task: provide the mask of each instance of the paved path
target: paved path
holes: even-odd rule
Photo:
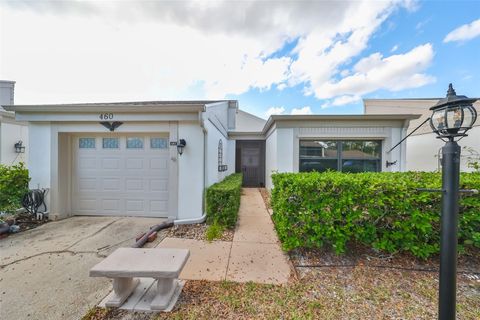
[[[191,251],[190,258],[180,277],[189,280],[211,280],[215,281],[226,280],[241,282],[251,281],[260,283],[281,284],[288,282],[291,270],[286,256],[282,251],[272,222],[261,195],[257,188],[243,188],[239,213],[239,218],[235,232],[233,242],[217,241],[210,242],[189,239],[165,238],[158,247],[187,248]]]

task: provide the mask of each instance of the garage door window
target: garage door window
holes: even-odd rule
[[[166,149],[168,144],[166,138],[151,138],[150,141],[150,145],[151,149]]]
[[[142,149],[143,147],[143,138],[133,137],[129,137],[131,138],[127,138],[127,140],[126,145],[127,149]]]
[[[119,139],[117,138],[103,138],[102,142],[104,150],[105,149],[118,149],[119,147]]]
[[[94,149],[95,147],[95,138],[79,138],[79,148],[82,149]]]

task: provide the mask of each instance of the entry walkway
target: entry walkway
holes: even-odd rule
[[[235,232],[233,242],[217,241],[210,242],[189,239],[165,238],[158,247],[183,248],[190,249],[190,258],[179,278],[190,280],[211,280],[216,281],[227,280],[239,282],[246,282],[251,281],[260,283],[281,284],[288,282],[291,270],[288,259],[281,249],[274,227],[261,195],[257,188],[244,188],[242,192],[239,218]]]

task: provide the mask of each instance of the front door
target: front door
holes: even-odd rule
[[[237,151],[239,155],[237,159],[240,163],[236,166],[243,175],[243,185],[247,187],[264,187],[264,147],[263,149],[264,143],[263,141],[237,141]]]

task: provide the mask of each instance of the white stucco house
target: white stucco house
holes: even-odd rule
[[[6,111],[1,105],[14,105],[14,92],[15,82],[13,81],[0,80],[0,164],[9,165],[16,164],[20,162],[26,163],[28,156],[28,149],[24,147],[28,144],[28,125],[26,122],[16,121],[14,112]]]
[[[436,138],[436,134],[432,132],[429,121],[415,131],[414,130],[428,118],[433,113],[429,108],[436,104],[442,98],[417,98],[415,99],[364,99],[364,113],[368,115],[393,113],[398,114],[408,114],[412,113],[422,115],[417,119],[412,119],[408,132],[413,134],[406,140],[407,149],[406,168],[409,171],[435,171],[441,169],[440,160],[441,152],[444,142]],[[468,136],[462,139],[459,143],[462,147],[461,161],[460,163],[462,171],[471,171],[474,169],[468,166],[469,161],[480,161],[480,121],[477,121],[472,129],[467,132]],[[473,104],[477,110],[480,110],[480,99]]]
[[[201,222],[205,215],[204,189],[234,172],[243,172],[245,186],[261,186],[272,187],[270,176],[272,172],[293,172],[330,169],[350,172],[369,171],[404,171],[406,167],[406,144],[402,145],[389,154],[387,150],[404,137],[411,121],[420,116],[411,114],[339,115],[279,115],[271,116],[267,121],[240,110],[237,101],[220,100],[216,101],[170,101],[36,105],[16,105],[4,106],[6,110],[16,113],[16,120],[29,124],[29,165],[32,188],[50,188],[47,198],[51,218],[62,218],[74,215],[114,215],[164,217],[176,219],[178,223]]]

